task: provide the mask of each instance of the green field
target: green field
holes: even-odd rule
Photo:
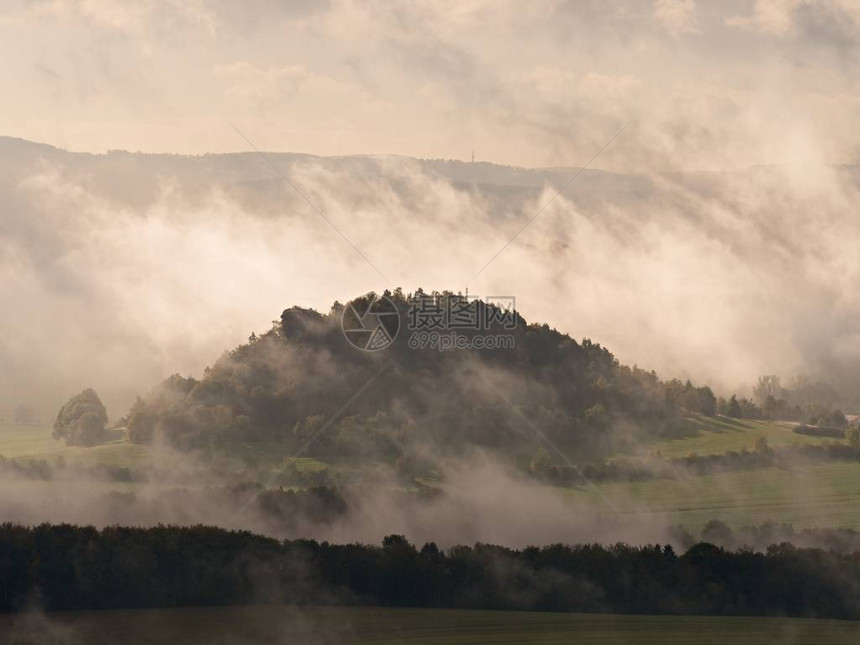
[[[613,505],[622,515],[660,521],[666,524],[681,524],[696,535],[710,519],[720,519],[736,529],[746,525],[758,525],[766,521],[792,524],[796,528],[821,527],[860,528],[860,462],[831,461],[804,466],[731,471],[717,474],[635,482],[601,482],[597,489],[584,485],[567,492],[574,498],[614,513]],[[744,420],[726,418],[693,416],[682,420],[677,428],[678,438],[661,440],[647,446],[642,452],[660,451],[664,458],[679,458],[689,454],[722,454],[730,450],[753,449],[757,437],[765,437],[771,447],[834,442],[838,440],[799,435],[792,432],[793,423]]]
[[[0,427],[0,455],[12,459],[42,459],[53,462],[61,456],[70,463],[100,463],[113,466],[126,467],[142,466],[148,463],[150,451],[147,447],[125,441],[120,432],[114,431],[108,442],[89,448],[68,446],[62,441],[53,439],[51,425],[6,425]]]
[[[674,438],[661,440],[647,445],[644,452],[659,452],[666,458],[679,458],[692,454],[704,455],[721,454],[729,451],[752,450],[757,438],[764,437],[771,447],[794,445],[818,445],[826,443],[839,443],[841,440],[796,434],[792,430],[797,424],[792,422],[760,421],[719,417],[691,416],[680,420],[673,430]]]
[[[51,425],[0,425],[0,455],[10,459],[23,460],[43,460],[54,462],[61,457],[68,463],[97,464],[131,468],[144,467],[151,464],[153,457],[152,450],[147,446],[125,441],[122,431],[113,431],[108,441],[96,446],[86,448],[66,445],[63,441],[53,439]],[[283,464],[283,460],[293,453],[285,444],[256,444],[242,443],[231,446],[228,455],[238,463],[267,465],[273,469]],[[326,464],[315,459],[302,457],[291,460],[298,471],[319,471],[328,468]]]
[[[242,645],[258,643],[308,645],[352,644],[377,645],[563,644],[602,645],[643,644],[665,645],[758,644],[846,644],[860,642],[860,622],[801,619],[738,617],[678,617],[447,610],[302,607],[232,607],[59,613],[50,615],[0,616],[0,631],[11,635],[10,642],[103,645],[141,645],[195,643]]]
[[[716,518],[724,521],[734,528],[771,521],[793,524],[795,528],[816,527],[860,528],[860,462],[835,462],[801,467],[746,470],[679,479],[654,480],[628,483],[616,482],[600,483],[597,491],[589,487],[578,488],[568,492],[576,500],[587,500],[591,505],[609,510],[609,502],[626,515],[660,520],[667,524],[683,524],[689,531],[697,533],[706,522]]]

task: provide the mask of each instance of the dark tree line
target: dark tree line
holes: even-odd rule
[[[769,545],[788,543],[801,548],[818,548],[842,554],[855,554],[860,551],[860,532],[852,529],[840,528],[812,528],[796,529],[790,524],[782,524],[774,522],[766,522],[757,526],[745,526],[738,530],[734,530],[722,521],[714,519],[705,524],[700,534],[701,540],[729,549],[752,548],[759,551],[765,551]],[[685,536],[683,527],[675,526],[673,532],[681,544],[692,545],[694,541],[692,536]]]
[[[814,380],[800,376],[795,378],[790,388],[784,388],[778,375],[765,375],[760,377],[754,387],[752,399],[733,395],[728,399],[720,398],[717,402],[717,413],[727,416],[737,418],[799,421],[812,426],[835,430],[845,430],[848,426],[846,416],[836,405],[841,402],[846,403],[834,387],[825,382]]]
[[[283,542],[245,532],[230,532],[210,527],[97,528],[46,524],[31,528],[8,524],[0,526],[0,608],[13,611],[38,595],[47,609],[95,609],[283,602],[396,606],[674,614],[809,616],[860,619],[860,554],[845,555],[782,544],[769,547],[766,552],[729,551],[709,543],[697,543],[680,556],[669,546],[552,545],[518,550],[483,544],[440,550],[431,542],[418,549],[398,534],[387,537],[381,547],[356,544],[338,545],[305,540]]]

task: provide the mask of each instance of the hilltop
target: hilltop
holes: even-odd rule
[[[143,443],[162,438],[180,449],[209,449],[233,442],[272,442],[300,447],[311,440],[306,453],[310,456],[394,460],[483,448],[514,458],[531,456],[541,444],[539,433],[577,459],[596,459],[618,448],[656,437],[682,412],[714,411],[715,399],[709,388],[661,381],[653,371],[623,365],[608,349],[588,339],[578,341],[546,325],[527,322],[519,313],[503,312],[493,305],[473,300],[480,315],[499,318],[483,331],[460,330],[458,335],[470,342],[478,335],[509,338],[510,347],[495,349],[449,349],[445,352],[434,346],[418,347],[408,326],[415,296],[427,298],[444,308],[467,302],[456,294],[405,294],[399,290],[384,293],[396,309],[402,326],[393,344],[375,353],[358,350],[341,329],[344,313],[367,310],[376,299],[372,293],[343,305],[336,302],[328,313],[295,307],[286,309],[271,329],[223,355],[198,378],[173,375],[135,403],[126,419],[131,440]]]

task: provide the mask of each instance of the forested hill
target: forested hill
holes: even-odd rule
[[[622,365],[608,350],[589,340],[577,341],[545,325],[528,323],[517,312],[452,294],[405,294],[399,289],[379,301],[372,293],[344,305],[336,302],[327,314],[295,307],[285,310],[274,327],[222,356],[200,379],[173,375],[131,406],[126,422],[132,442],[150,442],[157,436],[182,449],[209,449],[235,442],[275,442],[302,446],[326,427],[307,449],[310,456],[391,460],[442,454],[479,446],[514,457],[532,454],[539,444],[535,427],[578,459],[598,457],[622,443],[657,433],[683,409],[713,414],[715,400],[711,390],[677,382],[661,382],[655,373]],[[374,339],[344,330],[362,327],[355,316],[363,316],[370,306],[370,319],[379,320],[396,339],[386,348],[370,352],[355,347]],[[477,314],[481,327],[450,329],[450,324],[436,325],[428,312],[468,311]],[[461,347],[441,349],[455,334]],[[395,309],[400,328],[389,326]],[[474,348],[479,343],[497,348]]]

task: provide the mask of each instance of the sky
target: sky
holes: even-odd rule
[[[443,0],[433,2],[277,1],[131,0],[122,3],[93,0],[7,1],[0,7],[0,80],[6,88],[0,132],[78,151],[102,152],[110,149],[189,153],[240,151],[248,147],[230,126],[232,122],[261,149],[329,155],[400,154],[423,158],[469,159],[474,148],[478,160],[528,167],[582,165],[629,121],[625,137],[601,154],[598,167],[626,171],[739,169],[761,164],[856,163],[858,136],[851,124],[856,107],[860,1],[778,0],[535,1]]]

